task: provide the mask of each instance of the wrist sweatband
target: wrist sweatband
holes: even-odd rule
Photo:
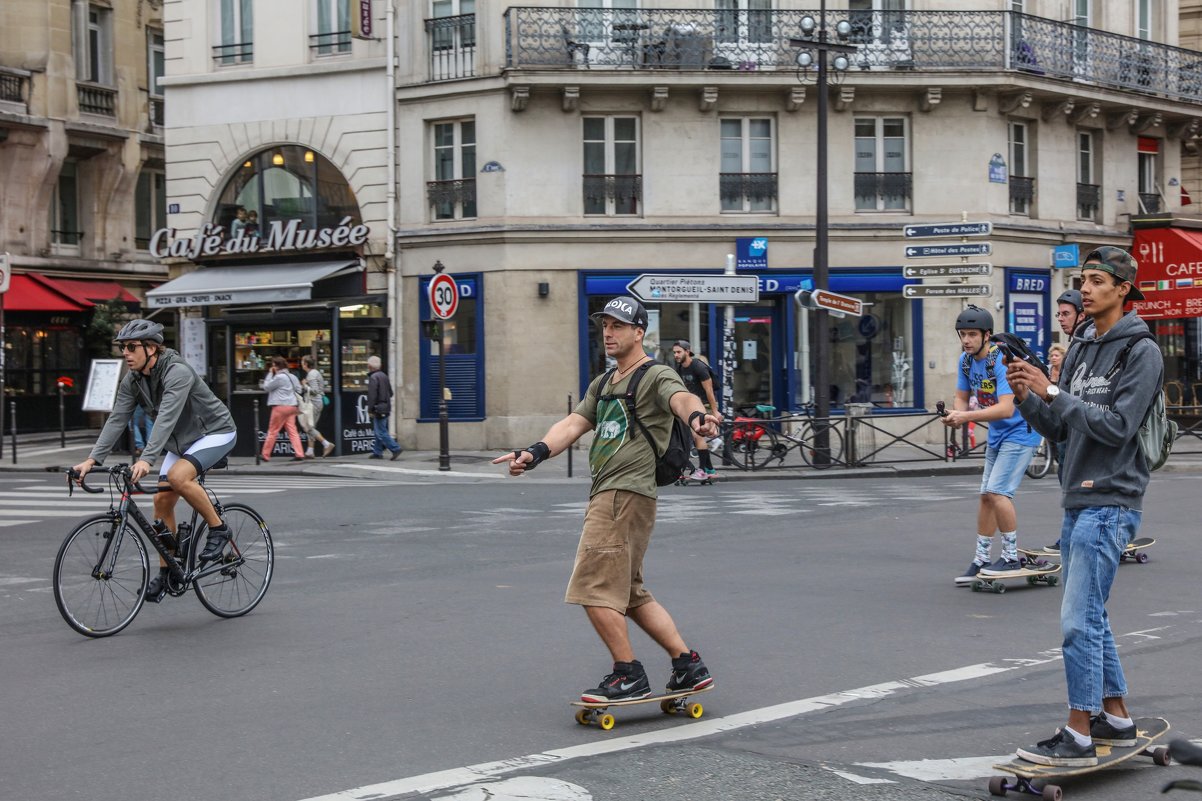
[[[539,441],[526,448],[524,452],[532,454],[533,460],[525,465],[525,469],[528,470],[534,469],[537,465],[550,456],[550,449],[544,442]]]
[[[693,420],[698,417],[702,418],[703,423],[704,422],[705,414],[703,411],[695,411],[688,417],[688,424],[691,430],[693,427]]]

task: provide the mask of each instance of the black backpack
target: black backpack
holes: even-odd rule
[[[689,462],[689,457],[693,444],[691,431],[679,418],[673,415],[668,445],[663,454],[659,453],[653,437],[650,432],[642,423],[637,412],[635,400],[638,386],[643,376],[656,362],[648,361],[636,369],[629,382],[625,394],[610,394],[598,396],[598,401],[624,400],[631,420],[643,433],[656,459],[656,471],[655,480],[657,486],[666,486],[672,484],[679,479]],[[597,389],[608,386],[617,368],[604,374]]]

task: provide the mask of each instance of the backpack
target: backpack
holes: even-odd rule
[[[635,398],[641,378],[655,363],[650,361],[637,368],[631,377],[625,394],[610,394],[598,396],[598,401],[624,400],[631,420],[644,434],[655,458],[655,481],[657,486],[665,486],[674,483],[682,474],[689,461],[690,452],[693,446],[692,434],[688,427],[673,414],[668,445],[664,452],[660,454],[651,433],[642,423],[637,413]],[[608,385],[616,371],[616,367],[605,374],[598,385],[598,390]]]

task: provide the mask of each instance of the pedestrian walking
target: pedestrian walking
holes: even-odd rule
[[[685,340],[677,340],[672,347],[673,356],[678,366],[677,370],[687,389],[699,398],[705,409],[708,404],[709,413],[720,421],[721,417],[715,394],[715,384],[713,372],[709,366],[692,352],[690,343]],[[688,478],[698,481],[713,480],[717,475],[713,465],[708,440],[694,433],[693,437],[698,456],[699,467]]]
[[[274,356],[268,375],[261,381],[261,388],[268,393],[267,403],[271,411],[269,426],[262,448],[261,457],[263,461],[270,461],[277,437],[282,428],[286,431],[294,453],[292,461],[304,461],[303,449],[297,428],[297,418],[301,392],[300,382],[290,373],[286,360],[281,356]]]
[[[668,653],[672,666],[666,689],[670,692],[697,690],[712,685],[714,680],[698,654],[685,643],[669,613],[644,586],[643,562],[656,517],[656,463],[668,445],[674,416],[686,422],[695,434],[713,436],[719,419],[706,414],[699,399],[687,390],[676,371],[649,358],[642,347],[649,320],[644,306],[631,297],[617,297],[593,316],[601,326],[605,352],[617,365],[593,381],[574,411],[551,427],[542,439],[525,449],[496,458],[494,464],[507,464],[511,476],[519,476],[567,448],[588,431],[595,430],[589,454],[592,482],[589,502],[565,601],[584,607],[587,617],[609,651],[614,666],[597,687],[582,692],[581,699],[589,703],[646,698],[653,693],[644,666],[635,658],[626,622],[631,619]]]
[[[1059,344],[1052,344],[1049,349],[1048,354],[1049,378],[1052,384],[1058,382],[1063,362],[1063,358],[1066,351],[1065,347]]]
[[[133,457],[140,457],[147,443],[151,437],[153,429],[153,421],[140,404],[135,404],[130,420],[130,427],[133,433],[134,443]]]
[[[381,370],[382,362],[378,356],[372,355],[367,360],[369,374],[367,402],[369,411],[372,417],[374,439],[373,437],[371,459],[382,459],[384,448],[392,452],[391,460],[395,461],[401,454],[403,449],[391,435],[388,430],[388,421],[391,414],[393,391],[387,375]]]
[[[327,457],[333,452],[335,445],[324,437],[317,428],[325,404],[324,397],[327,390],[324,378],[315,365],[315,361],[312,356],[307,355],[302,358],[302,368],[305,372],[305,377],[301,381],[304,391],[301,401],[302,408],[308,407],[308,414],[298,415],[298,419],[307,435],[309,443],[305,453],[306,458],[313,458],[315,454],[315,442],[321,443],[323,449],[322,456]]]
[[[1124,303],[1144,298],[1136,284],[1137,264],[1128,252],[1108,245],[1088,253],[1082,265],[1083,309],[1093,320],[1074,336],[1057,384],[1051,383],[1036,367],[1016,359],[1009,364],[1007,373],[1022,415],[1050,441],[1068,440],[1062,475],[1061,561],[1064,590],[1060,614],[1069,711],[1067,725],[1048,739],[1016,752],[1020,758],[1046,765],[1090,766],[1098,763],[1096,745],[1131,746],[1136,744],[1136,729],[1125,700],[1128,690],[1105,607],[1123,550],[1136,536],[1142,519],[1142,502],[1151,474],[1138,442],[1139,427],[1163,386],[1164,370],[1162,355],[1146,323],[1133,311],[1123,314]]]
[[[959,586],[969,586],[979,573],[990,577],[1021,570],[1017,548],[1017,515],[1013,499],[1040,438],[1023,419],[1016,409],[999,348],[988,339],[993,331],[993,316],[986,310],[971,304],[957,316],[955,326],[962,347],[953,409],[941,419],[945,425],[956,429],[967,423],[988,423],[985,465],[980,491],[977,521],[976,553],[967,570],[954,581]],[[1000,557],[991,563],[992,543],[1000,530],[1003,542]],[[975,398],[978,408],[970,410],[970,398]]]

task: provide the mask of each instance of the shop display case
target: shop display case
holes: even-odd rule
[[[304,355],[313,355],[323,375],[330,376],[330,347],[328,330],[306,330],[234,332],[234,393],[260,392],[260,383],[269,369],[273,356],[284,356],[292,372],[300,376],[302,369],[300,361]]]
[[[367,360],[373,353],[372,346],[374,341],[366,339],[343,339],[341,348],[342,390],[352,392],[366,392],[368,381],[368,372]]]

